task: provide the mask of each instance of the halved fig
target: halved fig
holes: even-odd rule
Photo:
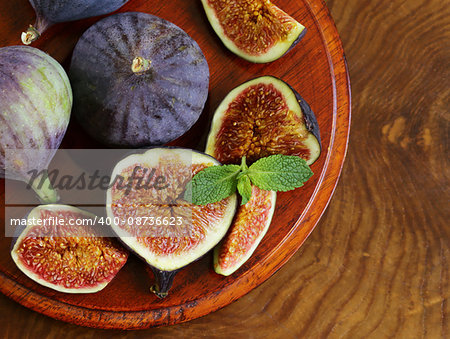
[[[147,262],[154,272],[156,284],[151,290],[160,298],[166,297],[175,274],[178,270],[201,257],[216,245],[226,234],[236,210],[237,199],[235,194],[219,202],[202,206],[190,204],[184,197],[186,186],[197,172],[209,166],[219,165],[218,161],[203,153],[181,148],[153,148],[142,154],[130,155],[119,162],[113,170],[110,188],[107,193],[107,214],[113,222],[113,228],[124,244]]]
[[[279,58],[289,51],[303,37],[306,32],[306,28],[289,15],[273,4],[268,0],[202,0],[203,5],[209,21],[216,33],[228,49],[237,55],[251,62],[258,63],[265,63],[273,61]]]
[[[127,261],[128,253],[123,247],[112,239],[103,237],[95,227],[96,217],[90,213],[74,207],[65,205],[42,205],[32,209],[27,218],[27,226],[13,243],[11,254],[13,260],[22,272],[37,283],[61,292],[74,293],[93,293],[101,290],[112,280]]]
[[[239,164],[244,155],[250,164],[262,157],[277,154],[301,156],[310,165],[319,157],[321,150],[319,127],[315,116],[308,104],[295,90],[282,80],[271,76],[264,76],[249,81],[237,87],[230,92],[221,103],[215,112],[207,142],[206,153],[213,156],[222,163],[229,164]]]
[[[256,186],[252,186],[252,194],[250,200],[245,204],[240,206],[228,233],[218,246],[214,249],[214,268],[217,273],[227,276],[232,274],[248,260],[255,250],[266,233],[271,222],[275,207],[276,201],[276,192],[261,190]]]

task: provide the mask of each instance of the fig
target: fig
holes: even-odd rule
[[[30,25],[27,31],[23,32],[21,36],[22,42],[26,45],[28,45],[39,38],[49,27],[56,23],[68,22],[90,17],[97,16],[110,13],[122,7],[128,0],[29,0],[36,13],[36,20],[34,26]]]
[[[260,158],[276,154],[295,155],[305,159],[309,166],[319,157],[321,150],[319,127],[315,116],[310,107],[296,91],[282,80],[271,76],[264,76],[249,81],[233,89],[223,100],[215,111],[210,131],[207,139],[206,152],[216,158],[219,162],[227,164],[238,164],[245,155],[249,164]]]
[[[58,200],[58,196],[51,186],[47,176],[47,168],[62,140],[69,122],[72,105],[72,90],[66,73],[59,63],[47,54],[35,48],[23,46],[0,47],[0,177],[25,181],[29,183],[34,170],[36,175],[32,181],[31,185],[43,203],[53,203]]]
[[[74,113],[80,123],[88,133],[101,142],[111,146],[132,147],[141,147],[164,144],[184,134],[199,118],[208,95],[209,77],[209,69],[205,57],[196,42],[184,31],[170,22],[149,14],[131,12],[112,15],[98,22],[87,30],[81,37],[74,50],[69,74],[74,90]]]
[[[15,240],[11,252],[12,259],[23,273],[36,282],[42,285],[61,292],[74,293],[93,293],[101,290],[112,280],[127,261],[128,253],[123,247],[112,239],[103,237],[95,226],[96,217],[90,213],[74,207],[65,205],[42,205],[32,209],[26,220],[27,226]]]
[[[306,32],[306,28],[289,15],[267,0],[202,0],[203,6],[209,21],[214,30],[227,48],[232,52],[246,60],[256,63],[266,63],[271,62],[281,57],[297,44]]]
[[[123,159],[115,166],[111,179],[110,188],[107,192],[107,214],[113,222],[112,228],[125,245],[148,263],[152,269],[155,276],[156,284],[151,290],[160,298],[166,297],[178,270],[201,257],[210,250],[223,238],[231,223],[236,209],[237,199],[235,194],[216,203],[204,205],[194,205],[185,199],[186,186],[197,172],[209,166],[220,165],[215,159],[203,153],[181,148],[153,148],[142,154],[134,154]]]
[[[252,186],[252,194],[250,200],[245,204],[240,206],[226,236],[214,250],[214,268],[217,273],[227,276],[232,274],[248,260],[266,233],[270,225],[275,208],[276,200],[276,192],[261,190],[256,186]]]

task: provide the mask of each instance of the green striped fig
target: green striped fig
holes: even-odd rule
[[[39,173],[39,177],[34,180],[31,185],[38,195],[41,201],[47,203],[53,203],[59,199],[57,194],[51,186],[47,174],[47,168],[62,140],[69,122],[73,99],[71,87],[66,73],[60,64],[47,54],[35,48],[24,46],[11,46],[0,48],[0,177],[11,179],[20,180],[31,183],[32,173]]]

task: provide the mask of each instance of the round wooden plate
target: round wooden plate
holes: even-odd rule
[[[3,235],[0,239],[0,291],[28,308],[61,320],[87,326],[103,328],[136,329],[184,322],[207,314],[227,305],[247,293],[267,279],[275,272],[296,252],[313,229],[327,206],[338,180],[346,153],[350,121],[350,85],[342,46],[332,18],[322,0],[274,0],[275,3],[307,27],[307,34],[289,54],[270,64],[252,64],[237,57],[225,48],[208,23],[199,0],[146,1],[142,0],[132,0],[119,11],[142,11],[167,19],[182,28],[198,42],[208,60],[211,75],[210,94],[203,115],[192,130],[172,144],[203,150],[213,111],[231,89],[245,81],[258,76],[273,75],[285,80],[303,96],[316,114],[320,127],[323,149],[320,158],[311,168],[315,174],[301,189],[278,194],[276,210],[270,229],[249,261],[230,277],[214,274],[211,256],[207,256],[178,272],[168,297],[161,300],[148,291],[154,279],[144,263],[132,256],[116,278],[102,291],[94,294],[76,295],[60,293],[34,283],[18,270],[8,254],[11,240]],[[47,52],[67,67],[75,43],[84,30],[100,18],[95,18],[72,23],[60,24],[53,27],[33,45]],[[0,47],[19,44],[20,33],[35,19],[32,9],[27,0],[13,1],[1,0],[0,7],[1,18],[0,23]],[[76,122],[72,121],[61,148],[99,148],[103,147],[85,135]],[[2,226],[5,226],[5,211],[2,207]],[[4,206],[4,189],[1,198]]]

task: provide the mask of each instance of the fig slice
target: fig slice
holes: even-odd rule
[[[209,166],[219,165],[218,161],[203,153],[181,148],[153,148],[142,154],[133,154],[121,160],[113,170],[110,188],[107,192],[107,214],[113,222],[112,228],[126,246],[147,262],[154,272],[156,284],[151,290],[159,297],[166,297],[176,271],[201,257],[215,246],[225,235],[231,223],[236,210],[237,199],[235,194],[219,202],[205,205],[193,205],[183,198],[188,183],[197,172]]]
[[[293,88],[283,81],[272,76],[264,76],[246,82],[232,90],[219,105],[215,112],[208,138],[205,152],[213,156],[222,163],[229,164],[238,164],[245,155],[249,164],[260,158],[276,154],[295,155],[305,159],[308,165],[314,163],[321,153],[321,148],[319,127],[315,116],[308,104]]]
[[[64,205],[41,205],[33,209],[26,218],[27,226],[13,242],[11,253],[12,259],[23,273],[36,282],[42,285],[61,292],[72,293],[93,293],[101,290],[112,280],[127,261],[128,253],[122,246],[113,239],[102,237],[95,225],[96,217],[90,213],[72,206]]]
[[[289,15],[268,0],[202,0],[203,6],[211,25],[226,47],[235,54],[251,62],[258,63],[265,63],[273,61],[279,58],[288,52],[291,48],[295,46],[306,33],[306,28]]]
[[[275,208],[276,200],[276,192],[261,190],[256,186],[252,186],[252,194],[250,199],[246,204],[239,206],[238,210],[227,234],[225,237],[214,250],[214,266],[215,272],[226,276],[230,275],[240,268],[251,256],[259,244],[269,228]]]

